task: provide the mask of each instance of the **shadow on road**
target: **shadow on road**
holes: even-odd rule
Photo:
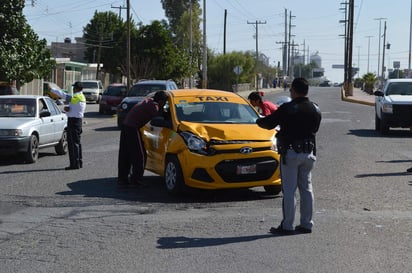
[[[15,155],[12,155],[8,156],[0,156],[0,166],[19,165],[25,165],[29,166],[31,165],[35,166],[36,163],[30,164],[26,163],[22,157],[23,156]],[[43,157],[62,156],[52,152],[42,152],[40,151],[38,156],[38,160],[39,159]],[[45,170],[43,169],[41,170],[25,170],[0,172],[1,173],[12,173],[31,172],[41,172]],[[53,169],[46,169],[46,171],[53,170],[58,170],[62,168],[55,168]]]
[[[235,237],[231,237],[201,238],[192,238],[184,236],[172,237],[162,237],[158,239],[157,243],[159,244],[156,248],[163,249],[186,248],[193,248],[214,246],[244,242],[248,242],[261,239],[265,239],[271,237],[276,237],[276,235],[270,234],[265,234],[263,235],[239,236]]]
[[[408,173],[405,171],[406,172],[402,172],[386,173],[378,173],[360,174],[355,176],[355,178],[375,177],[390,177],[399,176],[412,175],[412,173]]]
[[[139,188],[119,188],[116,183],[117,177],[83,180],[67,184],[70,190],[63,192],[58,192],[59,195],[78,195],[88,197],[105,198],[118,199],[126,201],[151,203],[155,202],[160,203],[187,203],[222,202],[249,201],[276,198],[280,198],[280,196],[270,195],[263,191],[258,191],[259,188],[222,190],[203,190],[191,189],[186,193],[180,196],[174,196],[168,193],[165,186],[162,178],[158,176],[145,176],[145,182],[149,185]]]
[[[391,129],[388,134],[384,135],[372,129],[354,129],[349,131],[348,135],[354,135],[360,137],[375,137],[384,138],[382,137],[391,138],[411,138],[412,134],[409,130],[404,130],[400,129],[400,130]]]

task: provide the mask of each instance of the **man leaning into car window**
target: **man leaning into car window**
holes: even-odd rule
[[[68,106],[65,106],[64,109],[68,118],[68,124],[67,128],[68,138],[68,145],[70,164],[65,170],[71,170],[78,169],[83,167],[81,138],[83,118],[86,107],[86,99],[82,92],[83,86],[81,82],[76,82],[72,85],[73,87],[73,96],[56,89],[51,89],[51,93],[52,92],[61,98],[66,100],[68,102]]]
[[[122,125],[120,139],[118,161],[118,179],[117,183],[121,187],[129,185],[129,186],[136,187],[144,185],[142,179],[146,163],[146,152],[140,131],[143,126],[153,118],[162,114],[164,106],[167,100],[167,93],[164,91],[157,91],[153,98],[147,98],[134,106],[128,113]]]

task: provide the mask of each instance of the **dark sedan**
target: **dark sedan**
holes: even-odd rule
[[[162,90],[173,90],[178,88],[175,82],[171,80],[141,80],[133,85],[127,94],[127,98],[126,96],[117,107],[117,125],[119,129],[122,124],[124,119],[131,108],[135,105],[143,100],[150,93]]]
[[[108,113],[112,114],[116,112],[117,111],[117,107],[125,96],[126,96],[127,90],[127,89],[126,85],[118,83],[116,83],[108,86],[106,90],[103,94],[101,99],[99,103],[99,114],[103,114]]]

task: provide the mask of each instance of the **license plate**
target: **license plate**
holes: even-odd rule
[[[256,172],[256,164],[251,164],[253,165],[238,165],[236,170],[236,174],[238,175],[247,174],[255,174]]]

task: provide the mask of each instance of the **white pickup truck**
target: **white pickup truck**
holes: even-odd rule
[[[383,90],[378,90],[374,92],[375,98],[375,129],[383,134],[388,134],[391,127],[406,128],[412,128],[412,79],[390,79],[386,81]]]

